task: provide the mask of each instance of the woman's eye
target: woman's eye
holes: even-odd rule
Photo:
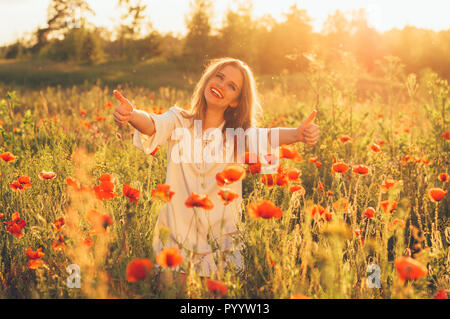
[[[236,90],[235,86],[230,84],[229,86],[230,86],[233,91],[237,91]]]

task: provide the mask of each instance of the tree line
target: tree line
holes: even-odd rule
[[[186,68],[196,67],[207,59],[222,56],[230,56],[242,59],[260,73],[301,72],[307,67],[309,57],[314,54],[327,63],[337,62],[343,56],[351,56],[361,66],[369,72],[374,70],[378,61],[385,56],[396,56],[405,64],[405,71],[416,73],[425,68],[431,68],[445,78],[450,78],[450,30],[436,31],[409,26],[380,33],[368,23],[367,14],[363,9],[347,13],[338,10],[329,15],[324,24],[321,32],[314,32],[311,19],[306,11],[293,5],[285,12],[283,21],[277,21],[269,14],[256,19],[252,14],[252,1],[240,1],[237,9],[227,11],[220,26],[213,25],[214,10],[212,0],[192,0],[190,10],[186,17],[187,34],[183,37],[175,36],[171,33],[163,34],[154,29],[145,14],[146,7],[141,0],[118,0],[117,5],[123,9],[124,13],[114,33],[87,23],[86,15],[95,14],[85,0],[52,0],[48,9],[46,26],[38,28],[29,41],[19,40],[14,44],[0,48],[0,57],[8,59],[14,58],[45,59],[95,64],[110,61],[137,62],[159,57],[179,63]]]

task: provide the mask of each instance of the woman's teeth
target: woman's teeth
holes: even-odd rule
[[[222,94],[217,90],[213,88],[211,88],[211,90],[218,98],[222,98]]]

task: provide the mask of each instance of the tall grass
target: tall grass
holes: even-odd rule
[[[301,163],[283,159],[284,167],[296,167],[302,171],[301,182],[307,193],[291,193],[288,187],[263,185],[260,174],[249,174],[243,182],[242,220],[238,225],[245,267],[240,270],[230,263],[212,276],[228,286],[226,298],[289,298],[300,295],[312,298],[434,298],[439,290],[449,288],[450,238],[449,195],[437,204],[430,200],[427,190],[432,187],[448,188],[448,183],[440,182],[438,175],[449,171],[449,141],[440,136],[448,130],[448,84],[431,73],[406,77],[395,61],[387,60],[384,65],[385,78],[379,80],[376,91],[370,84],[361,88],[348,68],[325,69],[319,64],[313,65],[307,74],[302,75],[303,90],[294,91],[292,84],[296,77],[281,77],[267,85],[268,78],[259,79],[264,116],[261,126],[297,126],[313,107],[318,108],[317,122],[321,128],[321,140],[315,147],[296,144],[303,157]],[[127,264],[135,258],[148,258],[154,263],[157,252],[152,251],[151,245],[156,219],[162,203],[151,196],[151,190],[165,181],[166,150],[163,146],[154,156],[148,157],[132,145],[131,128],[119,129],[113,124],[112,109],[104,107],[112,97],[112,86],[93,85],[79,87],[7,90],[0,87],[1,142],[0,153],[11,152],[18,158],[12,162],[0,161],[0,211],[3,215],[2,221],[10,221],[13,213],[17,211],[27,224],[20,239],[6,231],[6,225],[0,226],[0,298],[168,298],[177,297],[200,298],[212,297],[204,282],[195,271],[189,258],[182,264],[187,276],[186,286],[164,284],[170,269],[153,268],[151,275],[143,281],[132,283],[125,280]],[[137,106],[150,112],[155,105],[166,110],[173,104],[187,105],[191,91],[166,87],[154,90],[131,85],[123,92]],[[73,192],[66,182],[66,177],[73,177],[83,185],[95,186],[103,172],[113,175],[118,196],[110,200],[100,201],[88,193]],[[428,274],[423,278],[401,282],[393,262],[400,256],[411,256],[428,267]],[[247,212],[248,205],[263,199],[270,200],[283,210],[282,219],[250,219]],[[112,217],[113,222],[104,233],[93,234],[87,215],[92,208]],[[77,263],[81,269],[82,289],[68,289],[66,266]],[[45,266],[29,270],[25,251],[30,247],[34,250],[43,247]],[[66,218],[62,231],[67,248],[59,252],[50,247],[57,237],[52,224],[60,217]],[[33,185],[22,193],[13,191],[9,185],[21,175],[29,175]],[[381,288],[370,288],[367,283],[370,264],[379,265]],[[125,183],[142,191],[136,206],[120,193]],[[345,174],[331,173],[334,157],[351,166]],[[386,200],[398,201],[398,205],[393,213],[384,213],[381,203]],[[352,173],[352,167],[359,164],[370,166],[370,175]],[[396,186],[385,192],[380,187],[387,177],[397,180]],[[40,171],[55,171],[58,177],[51,180],[39,180]],[[313,214],[313,205],[321,205],[330,213],[331,219],[320,213]],[[376,210],[374,218],[369,220],[363,213],[370,206]],[[373,152],[369,146],[384,139],[380,152]],[[348,134],[353,140],[343,144],[338,138]],[[314,156],[323,164],[319,167],[308,159]],[[86,116],[79,113],[81,109],[87,110]],[[93,245],[85,245],[88,237]]]

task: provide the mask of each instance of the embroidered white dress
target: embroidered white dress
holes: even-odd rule
[[[146,154],[150,154],[156,147],[167,143],[167,173],[165,182],[175,192],[170,203],[164,205],[157,220],[153,240],[153,248],[156,254],[165,246],[169,247],[184,247],[180,251],[185,258],[193,257],[194,264],[200,276],[209,276],[218,269],[214,259],[215,255],[211,243],[211,239],[218,244],[220,251],[229,253],[228,257],[237,267],[242,267],[242,258],[238,245],[233,245],[233,235],[237,234],[236,222],[240,219],[241,213],[240,208],[242,200],[242,181],[225,186],[240,195],[226,207],[218,194],[221,188],[217,184],[215,176],[232,162],[232,156],[219,163],[215,162],[210,163],[201,155],[199,163],[198,144],[194,154],[194,128],[190,126],[192,120],[184,118],[181,114],[182,109],[174,106],[162,115],[148,114],[153,118],[156,130],[155,134],[150,137],[135,130],[132,143]],[[212,210],[206,210],[199,208],[186,208],[185,202],[192,192],[208,195],[214,206]],[[171,234],[166,245],[160,240],[159,231],[162,227],[169,227]],[[181,140],[176,128],[187,128],[193,139],[184,136]],[[180,161],[190,148],[192,157],[197,156],[197,161]],[[205,147],[205,143],[200,142],[202,152]],[[179,152],[182,145],[183,152]],[[221,130],[225,122],[220,127]]]

